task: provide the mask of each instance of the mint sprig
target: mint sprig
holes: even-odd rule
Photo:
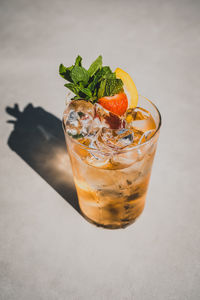
[[[102,56],[100,55],[91,65],[88,70],[89,76],[92,77],[102,66]]]
[[[69,82],[65,84],[65,87],[72,91],[75,95],[73,99],[83,99],[87,101],[93,102],[97,102],[99,98],[106,96],[112,96],[119,93],[119,92],[123,91],[123,83],[121,79],[117,79],[115,73],[111,71],[110,67],[106,66],[102,66],[102,56],[100,55],[91,65],[87,71],[82,65],[82,57],[78,55],[75,61],[75,64],[70,67],[66,67],[62,64],[60,64],[59,71],[60,76]]]

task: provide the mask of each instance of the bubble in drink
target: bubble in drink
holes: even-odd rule
[[[86,136],[89,132],[91,128],[94,117],[94,107],[92,103],[84,101],[85,100],[73,100],[69,105],[64,116],[64,125],[68,134],[69,135],[73,137],[73,138],[80,139]]]

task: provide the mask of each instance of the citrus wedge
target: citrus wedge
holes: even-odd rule
[[[133,108],[137,106],[138,100],[138,94],[137,89],[134,82],[133,81],[129,74],[122,70],[123,69],[117,68],[115,71],[116,77],[122,80],[124,85],[130,96],[130,99],[129,108]]]
[[[120,93],[113,96],[109,96],[100,98],[98,101],[99,104],[109,111],[119,116],[123,115],[127,110],[128,104],[128,99],[125,93]]]

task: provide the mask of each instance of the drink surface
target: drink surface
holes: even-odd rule
[[[153,136],[156,130],[156,124],[150,112],[140,106],[134,109],[129,109],[124,116],[119,117],[105,110],[98,104],[94,105],[81,100],[70,102],[64,114],[63,122],[69,154],[71,159],[75,183],[77,190],[81,211],[86,218],[97,225],[109,228],[118,228],[125,227],[133,222],[142,213],[145,203],[145,198],[151,171],[152,164],[156,148],[157,136]]]

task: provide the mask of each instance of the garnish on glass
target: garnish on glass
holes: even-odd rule
[[[60,64],[59,73],[64,79],[69,82],[64,85],[76,95],[71,100],[77,100],[81,99],[93,103],[97,102],[106,109],[116,115],[121,116],[126,112],[128,107],[133,108],[137,106],[138,98],[138,93],[135,85],[131,77],[126,72],[119,68],[117,68],[114,73],[109,66],[102,66],[102,56],[100,55],[91,65],[87,71],[82,65],[82,58],[78,55],[75,61],[75,64],[69,67],[66,67],[62,64]],[[128,92],[129,96],[129,101],[124,89]]]

